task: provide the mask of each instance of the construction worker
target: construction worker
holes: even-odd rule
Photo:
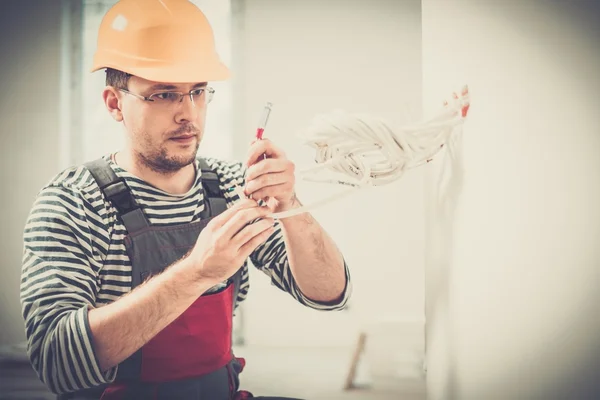
[[[107,12],[100,26],[93,71],[105,70],[107,86],[101,94],[109,114],[125,128],[127,142],[123,149],[58,173],[39,192],[25,226],[21,296],[30,360],[40,379],[61,399],[241,399],[253,396],[241,388],[239,377],[246,361],[232,352],[232,314],[248,292],[248,260],[270,278],[273,284],[305,306],[318,310],[341,310],[352,292],[348,267],[334,243],[309,213],[274,221],[270,213],[291,210],[301,205],[294,192],[294,165],[271,140],[257,140],[250,146],[246,161],[232,162],[197,155],[213,91],[209,82],[227,79],[230,71],[218,58],[211,27],[204,14],[188,0],[120,0]],[[245,196],[238,196],[231,188],[242,186]]]

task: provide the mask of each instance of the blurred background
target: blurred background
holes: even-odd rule
[[[236,353],[248,362],[241,385],[261,395],[283,395],[317,399],[600,399],[600,339],[600,106],[600,5],[594,0],[526,0],[522,1],[470,0],[194,0],[212,23],[220,56],[233,72],[232,80],[213,84],[217,91],[209,111],[202,154],[229,159],[243,159],[266,100],[274,104],[266,133],[300,168],[312,165],[314,153],[297,137],[316,115],[338,109],[381,116],[398,126],[432,115],[452,93],[468,83],[472,104],[464,130],[434,160],[386,186],[365,190],[315,210],[313,214],[338,243],[350,266],[355,290],[347,310],[323,314],[303,307],[271,285],[265,275],[251,270],[251,290],[235,320]],[[120,148],[122,128],[111,119],[102,104],[103,72],[89,73],[99,23],[115,0],[22,0],[3,3],[0,13],[0,81],[5,93],[0,99],[1,198],[0,291],[0,399],[49,399],[23,357],[24,334],[19,297],[23,226],[38,190],[59,171]],[[299,181],[298,194],[307,204],[339,189]]]

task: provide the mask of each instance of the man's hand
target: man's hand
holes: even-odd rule
[[[248,168],[246,176],[245,194],[256,200],[263,200],[272,212],[277,212],[289,210],[299,204],[296,198],[295,191],[295,166],[293,162],[288,159],[282,150],[278,148],[268,139],[254,140],[249,149],[246,161]]]
[[[281,225],[286,234],[284,236],[286,257],[289,261],[289,267],[299,291],[310,301],[333,303],[332,309],[342,305],[343,295],[346,284],[345,264],[342,256],[333,241],[313,217],[308,212],[292,217],[280,219]],[[265,201],[272,212],[286,211],[302,206],[295,195],[295,165],[269,139],[255,140],[248,150],[245,195],[252,195],[253,199]]]
[[[195,246],[190,253],[188,258],[191,262],[198,278],[214,285],[234,275],[249,255],[274,232],[274,220],[266,215],[270,212],[267,207],[260,207],[254,199],[244,199],[211,220],[200,234]]]

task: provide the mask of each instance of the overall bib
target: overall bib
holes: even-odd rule
[[[221,288],[201,296],[182,314],[141,348],[120,364],[115,381],[109,385],[64,396],[58,398],[115,400],[138,399],[203,399],[220,400],[241,399],[253,396],[247,392],[238,392],[239,381],[238,376],[246,363],[243,359],[235,357],[232,350],[232,320],[234,307],[240,283],[241,268]],[[146,279],[182,258],[195,244],[200,233],[210,220],[227,209],[226,201],[220,192],[218,177],[201,158],[200,162],[205,202],[205,208],[199,221],[175,226],[151,226],[133,196],[125,181],[117,176],[105,160],[99,159],[86,165],[104,193],[118,211],[128,233],[125,239],[125,245],[132,264],[132,290]]]

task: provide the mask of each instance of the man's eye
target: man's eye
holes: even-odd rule
[[[177,93],[167,92],[163,92],[165,93],[160,93],[155,95],[154,97],[158,98],[160,100],[165,100],[172,101],[176,100],[179,96]]]
[[[202,95],[202,94],[204,91],[204,89],[200,88],[201,89],[196,89],[191,91],[192,96],[198,96]]]

